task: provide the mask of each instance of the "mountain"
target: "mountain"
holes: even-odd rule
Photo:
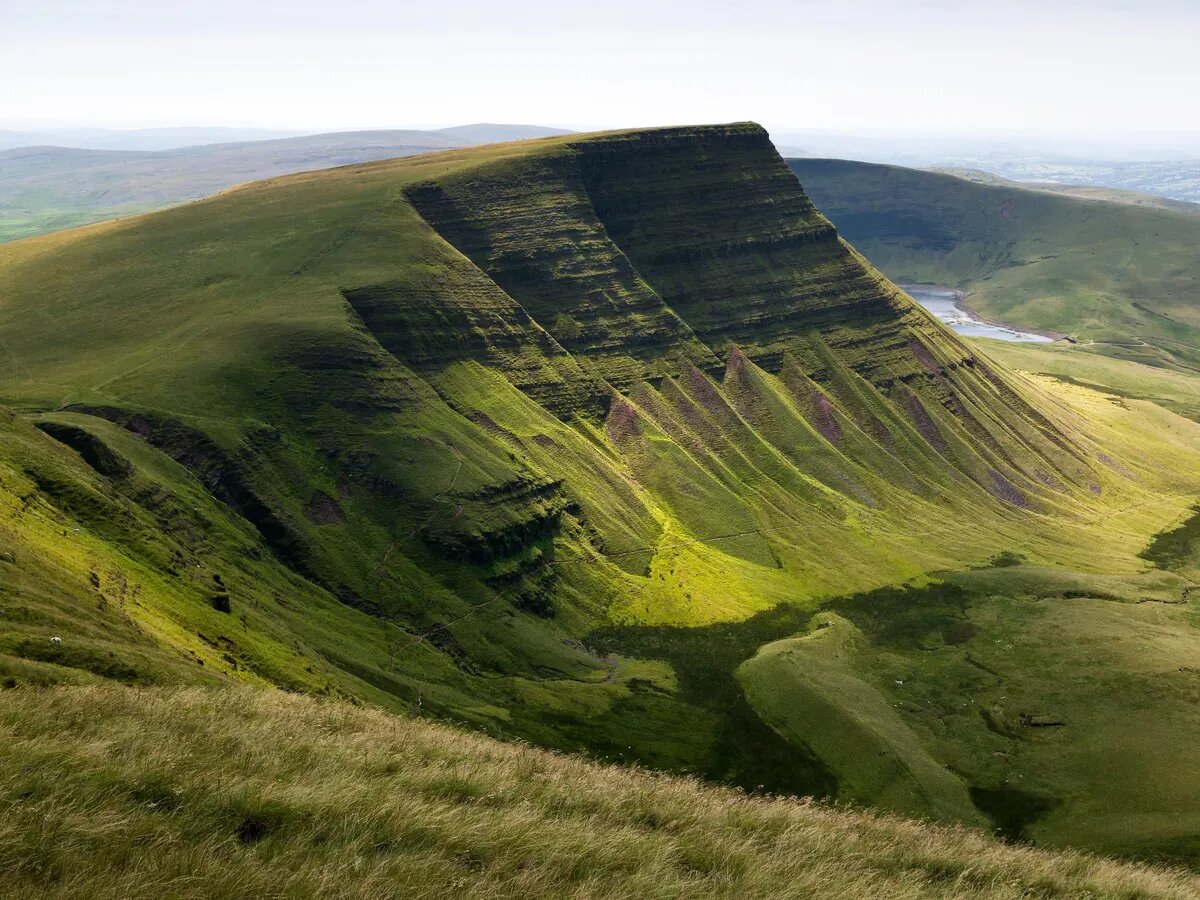
[[[1200,772],[1178,765],[1178,748],[1198,741],[1195,504],[1200,492],[1200,425],[1153,405],[1011,370],[944,328],[871,266],[816,208],[758,125],[739,124],[563,136],[360,164],[247,184],[196,203],[0,246],[0,507],[0,676],[12,684],[95,683],[269,686],[459,722],[496,735],[765,791],[827,797],[1056,845],[1194,861]]]
[[[7,805],[0,826],[0,891],[6,896],[148,897],[157,895],[258,896],[565,898],[689,897],[698,898],[888,897],[894,900],[1004,900],[1020,896],[1191,899],[1200,892],[1196,874],[1001,843],[985,836],[784,799],[753,798],[690,780],[659,777],[499,742],[434,723],[271,691],[96,687],[6,692],[0,705],[0,793]]]
[[[1119,161],[1064,159],[1050,158],[991,164],[1000,174],[1020,181],[1053,182],[1065,185],[1098,185],[1116,189],[1152,194],[1179,201],[1200,202],[1200,159]]]
[[[252,141],[301,136],[302,132],[254,128],[212,127],[169,127],[134,129],[75,128],[44,128],[33,130],[0,129],[0,150],[34,146],[59,146],[69,148],[101,150],[158,151],[205,144]]]
[[[67,128],[28,130],[0,130],[0,150],[47,146],[75,149],[126,151],[166,151],[197,147],[203,145],[255,142],[312,136],[310,131],[224,127],[162,127],[138,129]],[[441,129],[407,130],[414,134],[426,133],[447,139],[447,145],[456,146],[489,143],[566,134],[565,130],[538,126],[511,124],[475,123]],[[361,129],[349,133],[360,134]]]
[[[1104,200],[1062,196],[1006,183],[987,184],[939,173],[839,160],[796,159],[788,163],[813,197],[848,239],[895,280],[951,285],[966,290],[966,302],[984,316],[1029,327],[1065,332],[1098,352],[1146,363],[1200,371],[1200,218],[1192,211]]]
[[[107,149],[81,149],[51,146],[27,146],[0,151],[0,241],[152,209],[202,197],[239,183],[311,169],[331,167],[501,140],[515,140],[563,132],[535,126],[478,124],[434,131],[375,131],[343,132],[184,147],[151,152]]]

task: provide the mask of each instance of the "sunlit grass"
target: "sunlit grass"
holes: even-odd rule
[[[1005,844],[976,834],[787,799],[757,798],[683,779],[606,766],[475,736],[449,727],[279,692],[243,690],[144,690],[109,686],[7,691],[0,699],[0,894],[6,897],[318,896],[329,897],[815,897],[830,898],[1195,897],[1200,883],[1193,875],[1067,853],[1051,853]]]

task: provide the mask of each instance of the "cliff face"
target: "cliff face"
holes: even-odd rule
[[[893,353],[897,329],[918,324],[908,304],[841,245],[832,225],[815,209],[757,125],[628,133],[565,144],[548,157],[518,160],[409,189],[408,197],[431,225],[490,276],[577,356],[606,359],[599,370],[622,389],[641,377],[680,373],[689,365],[713,367],[735,343],[766,368],[779,370],[783,354],[815,331],[850,353],[860,344],[871,345],[860,367],[915,372],[911,353]]]
[[[0,401],[23,412],[1,419],[0,497],[54,564],[22,569],[22,624],[0,646],[38,679],[107,672],[107,653],[126,653],[125,679],[152,681],[187,670],[443,714],[540,742],[797,792],[836,793],[838,780],[801,739],[783,737],[746,704],[731,671],[756,645],[731,638],[719,672],[676,678],[690,660],[671,656],[697,625],[731,637],[739,621],[765,642],[797,632],[796,609],[947,568],[974,566],[1017,544],[1035,558],[1072,562],[1135,539],[1131,530],[1098,531],[1091,546],[1063,538],[1060,523],[1099,523],[1109,505],[1145,499],[1091,430],[1029,382],[983,358],[916,307],[836,234],[754,124],[560,138],[313,173],[255,185],[171,211],[0,248],[0,339],[15,352],[0,377]],[[46,651],[43,629],[80,621],[73,652]],[[615,622],[644,629],[613,650],[600,650],[597,635]]]
[[[811,332],[848,333],[857,328],[869,329],[900,318],[888,291],[840,246],[835,229],[815,208],[782,163],[761,128],[746,125],[715,133],[689,130],[583,142],[578,145],[579,164],[597,214],[613,241],[623,248],[647,280],[711,348],[724,355],[733,344],[768,369],[779,370],[784,351]],[[877,346],[886,335],[872,335]]]
[[[779,452],[790,453],[797,429],[835,428],[838,411],[868,436],[866,454],[889,454],[897,439],[905,443],[910,467],[958,469],[983,489],[1016,506],[1036,505],[1048,488],[1044,470],[1065,468],[1069,479],[1086,477],[1064,446],[1062,435],[955,337],[936,324],[840,240],[834,227],[817,211],[758,125],[634,132],[569,142],[549,153],[510,161],[408,188],[407,197],[427,221],[546,330],[591,378],[584,385],[594,403],[549,401],[555,412],[594,409],[608,398],[597,393],[606,385],[643,400],[664,378],[699,384],[697,370],[718,378],[729,363],[739,396],[725,398],[722,385],[708,385],[705,418],[727,409],[710,438],[740,444],[742,438],[725,433],[739,421],[763,421],[762,390],[743,378],[746,362],[776,376],[788,366],[794,387],[788,400],[808,421],[773,423]],[[836,470],[817,462],[836,440],[824,440],[809,462],[792,458],[798,468],[833,487],[862,481],[846,465],[864,461],[844,452]],[[651,400],[637,414],[651,417],[664,432],[679,437],[679,423],[661,411],[682,400]],[[1036,454],[1021,460],[1002,448],[1016,440]],[[847,392],[846,379],[861,381],[868,402]],[[632,416],[626,404],[617,413],[622,424]],[[543,399],[547,390],[530,385],[524,389]],[[892,478],[912,482],[914,472]]]
[[[717,358],[642,277],[599,220],[583,183],[576,155],[568,149],[501,168],[499,172],[469,173],[463,177],[408,189],[407,197],[436,229],[555,337],[586,369],[622,390],[646,378],[664,375],[689,363],[716,364]]]

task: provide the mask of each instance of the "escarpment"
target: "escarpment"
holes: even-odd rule
[[[666,374],[686,363],[716,364],[717,358],[642,277],[607,234],[584,187],[575,154],[568,150],[479,174],[410,188],[406,196],[436,229],[485,273],[589,370],[623,390],[644,379]]]
[[[929,317],[839,237],[754,124],[571,136],[349,167],[256,183],[189,206],[0,249],[0,336],[8,347],[41,347],[0,378],[0,401],[37,418],[17,443],[55,462],[40,466],[0,446],[0,494],[19,515],[39,518],[71,589],[37,595],[78,598],[77,615],[160,649],[165,672],[182,668],[421,710],[565,749],[587,749],[748,785],[835,793],[836,782],[810,750],[759,720],[731,679],[687,682],[661,663],[596,649],[588,638],[615,624],[643,627],[665,640],[686,626],[722,627],[986,560],[1029,544],[1054,561],[1084,552],[1058,535],[1057,522],[1087,529],[1112,504],[1142,502],[1136,470],[1103,464],[1101,440],[1030,380],[996,364]],[[103,545],[72,518],[91,509],[91,522],[128,521],[137,538]],[[786,612],[774,641],[803,626]]]
[[[815,208],[758,125],[665,129],[569,140],[544,153],[504,160],[409,187],[405,195],[430,225],[506,294],[523,314],[544,328],[588,377],[581,387],[594,402],[558,404],[558,411],[596,409],[597,384],[634,396],[639,382],[652,391],[698,370],[727,381],[726,364],[736,358],[775,376],[791,365],[823,388],[819,408],[800,398],[826,434],[832,433],[834,405],[852,407],[862,399],[839,395],[838,381],[845,376],[862,384],[871,405],[891,409],[891,426],[875,415],[857,437],[888,453],[900,426],[909,446],[936,468],[948,465],[1000,499],[1023,504],[1045,490],[1032,475],[1042,464],[1027,465],[1000,449],[1016,438],[1038,458],[1048,453],[1078,477],[1079,452],[1069,459],[1059,429],[1034,410],[1001,376],[978,364],[975,356],[844,244],[829,221]],[[825,437],[801,468],[830,486],[860,483],[844,452],[837,467],[825,459],[834,441]],[[687,439],[698,447],[718,433],[732,426],[727,416],[715,430],[700,428]],[[755,402],[743,388],[741,405],[753,420]],[[540,400],[548,390],[534,383],[521,388]],[[481,361],[494,358],[495,340],[476,354]],[[786,455],[795,448],[791,431],[779,450]],[[508,376],[521,387],[519,370],[508,367]],[[680,435],[679,427],[662,422],[668,434]],[[997,472],[1003,472],[1003,490],[997,491]]]

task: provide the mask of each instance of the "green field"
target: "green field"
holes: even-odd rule
[[[756,125],[741,124],[562,137],[435,154],[271,179],[168,210],[0,246],[0,681],[13,686],[62,684],[62,703],[101,680],[159,689],[240,683],[452,720],[488,734],[763,791],[821,796],[1046,844],[1197,864],[1200,820],[1182,799],[1200,789],[1178,755],[1198,738],[1195,523],[1200,490],[1200,433],[1183,379],[1091,355],[1081,369],[964,342],[920,309],[832,229]]]
[[[950,285],[966,290],[966,303],[984,317],[1066,334],[1104,355],[1172,368],[1200,371],[1200,220],[1194,211],[1132,204],[1127,196],[1104,199],[1103,190],[1080,198],[1010,183],[984,184],[940,173],[848,161],[796,159],[788,163],[817,203],[846,237],[890,277],[898,281]]]
[[[33,210],[15,211],[7,215],[0,214],[0,242],[9,241],[96,222],[124,215],[137,214],[157,207],[163,204],[146,204],[102,208],[97,210],[80,210],[67,206],[46,206]]]
[[[1066,382],[1097,389],[1121,398],[1148,400],[1194,420],[1200,421],[1200,375],[1132,361],[1121,360],[1090,352],[1088,348],[1061,342],[1050,344],[1033,344],[988,340],[981,343],[989,354],[1010,367],[1032,373],[1051,376]]]

